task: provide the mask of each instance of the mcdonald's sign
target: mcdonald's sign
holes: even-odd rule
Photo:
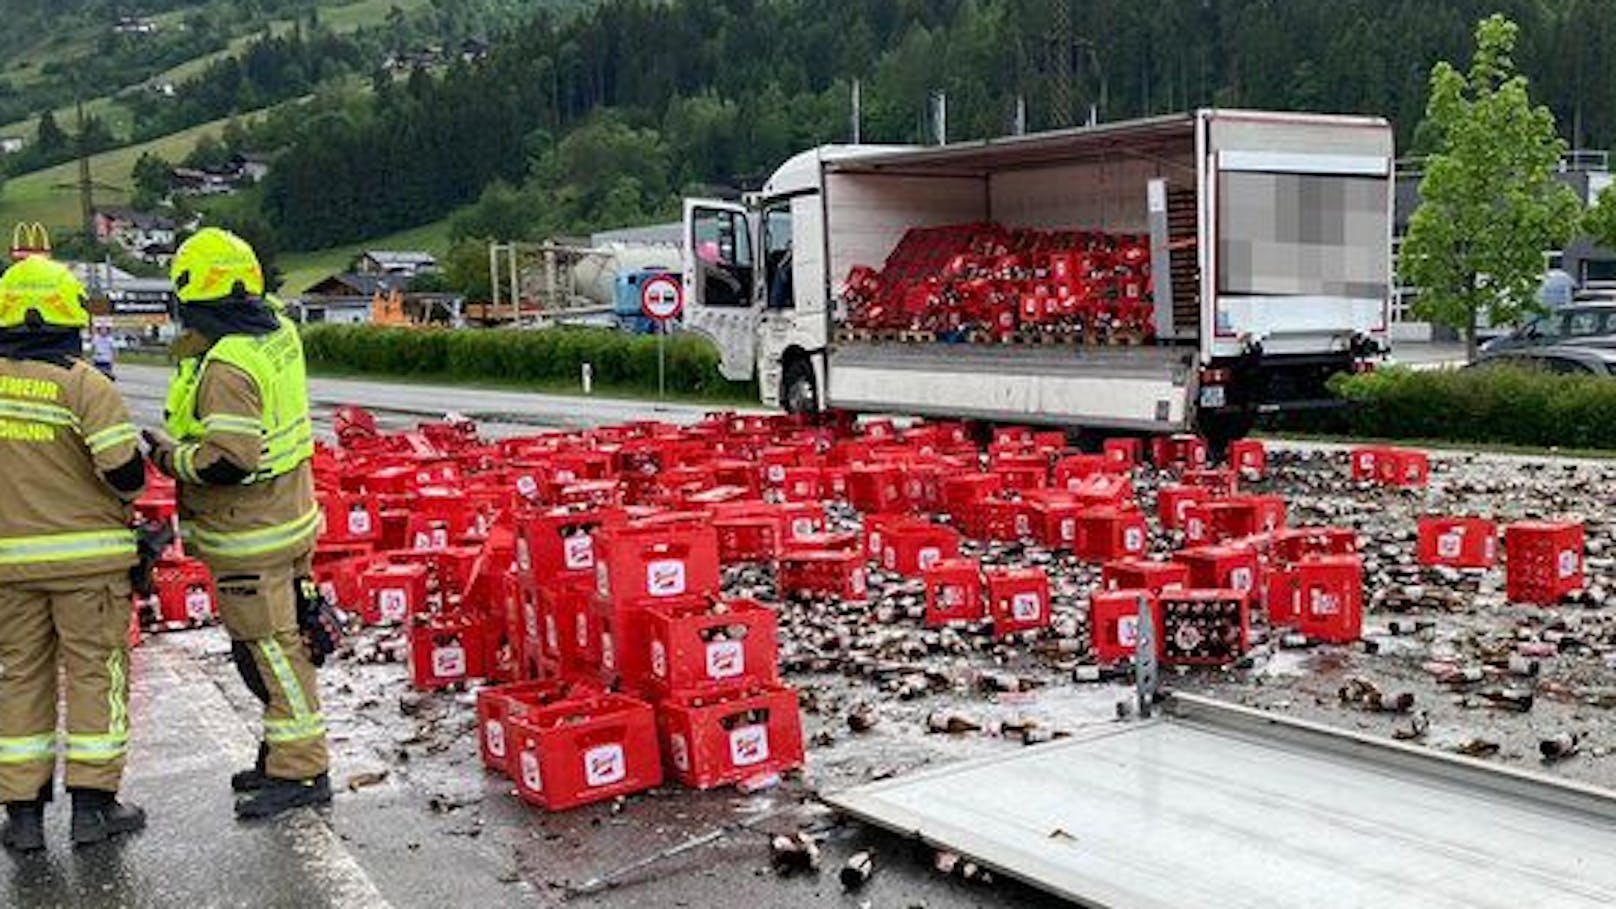
[[[10,253],[13,261],[20,261],[34,255],[49,255],[51,251],[51,241],[48,231],[40,222],[18,223],[14,229]]]

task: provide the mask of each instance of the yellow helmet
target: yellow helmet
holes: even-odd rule
[[[261,264],[253,248],[237,235],[218,228],[203,228],[179,247],[174,258],[171,273],[179,301],[183,304],[202,304],[231,299],[239,295],[258,297],[264,293],[264,278]]]
[[[30,312],[36,313],[45,326],[84,329],[90,322],[85,288],[69,267],[37,254],[12,265],[0,278],[0,330],[28,326]]]

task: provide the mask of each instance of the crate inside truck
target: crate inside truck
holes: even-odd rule
[[[1260,413],[1330,404],[1325,382],[1385,349],[1390,285],[1393,135],[1385,120],[1368,117],[1203,109],[1185,114],[935,147],[825,146],[792,157],[744,204],[686,200],[687,327],[714,340],[728,378],[757,378],[765,401],[797,412],[831,408],[1156,432],[1198,429],[1219,440],[1240,435]]]

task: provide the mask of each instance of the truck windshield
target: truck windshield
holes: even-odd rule
[[[1225,171],[1221,176],[1219,199],[1218,289],[1221,294],[1236,296],[1312,296],[1358,299],[1385,299],[1389,285],[1389,260],[1383,253],[1390,224],[1385,179],[1368,177]]]

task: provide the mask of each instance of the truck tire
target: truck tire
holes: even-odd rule
[[[813,414],[819,412],[819,401],[816,375],[811,363],[804,357],[797,357],[787,361],[783,370],[780,399],[782,408],[788,413],[797,414]]]

